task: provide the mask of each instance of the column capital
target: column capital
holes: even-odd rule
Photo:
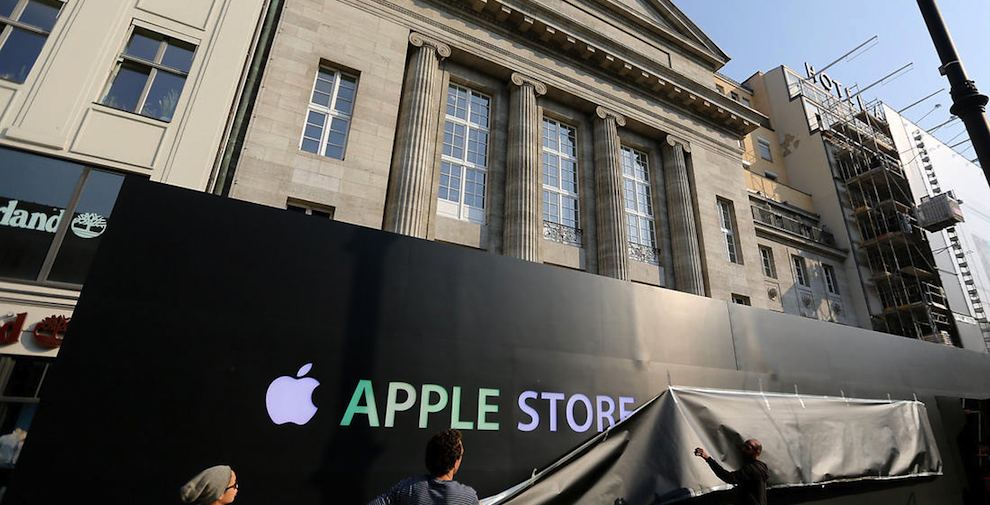
[[[614,118],[618,126],[625,126],[626,122],[625,117],[619,113],[601,106],[597,106],[595,113],[598,118],[603,119]]]
[[[678,145],[682,147],[684,151],[690,153],[691,149],[690,145],[688,141],[680,137],[670,134],[668,134],[665,141],[669,146],[674,147]]]
[[[511,76],[511,83],[517,86],[522,86],[526,84],[532,85],[537,96],[541,96],[547,93],[547,88],[545,84],[531,77],[525,75],[515,71]]]
[[[439,57],[444,58],[449,57],[451,54],[450,46],[444,43],[432,38],[416,32],[412,32],[409,36],[409,42],[416,47],[421,47],[425,46],[433,48],[435,50]]]

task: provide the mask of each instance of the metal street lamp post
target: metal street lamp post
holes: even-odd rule
[[[942,64],[939,68],[940,73],[946,76],[950,83],[950,93],[953,103],[950,112],[960,118],[964,123],[984,173],[990,184],[990,129],[985,114],[985,107],[988,102],[988,96],[979,93],[974,81],[969,80],[935,0],[916,0],[919,6]]]

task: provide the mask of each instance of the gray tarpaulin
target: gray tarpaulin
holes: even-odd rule
[[[871,479],[888,479],[941,475],[942,463],[924,404],[917,401],[892,401],[671,387],[620,423],[593,438],[516,487],[484,500],[485,504],[538,505],[581,503],[643,505],[672,502],[731,487],[716,478],[705,462],[692,454],[695,447],[703,447],[728,470],[738,469],[743,461],[739,448],[747,438],[757,438],[764,444],[761,459],[770,469],[769,487],[775,488]]]

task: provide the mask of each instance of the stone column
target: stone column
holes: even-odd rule
[[[675,280],[677,290],[698,295],[705,296],[705,290],[697,228],[695,218],[694,207],[685,159],[685,152],[690,152],[689,143],[669,134],[662,146],[665,180],[672,246]]]
[[[594,123],[594,161],[597,219],[597,241],[599,274],[623,280],[629,280],[628,253],[628,240],[626,229],[624,205],[623,178],[620,145],[617,128],[625,125],[625,119],[622,115],[598,106]]]
[[[518,73],[512,73],[511,81],[506,189],[504,240],[504,255],[539,263],[539,246],[542,239],[541,126],[542,121],[537,102],[537,97],[547,92],[545,84]]]
[[[439,117],[438,86],[440,75],[439,62],[450,55],[451,51],[448,45],[414,32],[409,35],[409,42],[416,48],[408,66],[396,134],[396,140],[389,180],[388,198],[385,211],[384,230],[421,238],[426,238],[436,146],[436,134]]]

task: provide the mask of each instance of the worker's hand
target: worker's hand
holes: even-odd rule
[[[694,454],[697,456],[707,460],[709,457],[709,455],[703,448],[699,447],[694,450]]]

